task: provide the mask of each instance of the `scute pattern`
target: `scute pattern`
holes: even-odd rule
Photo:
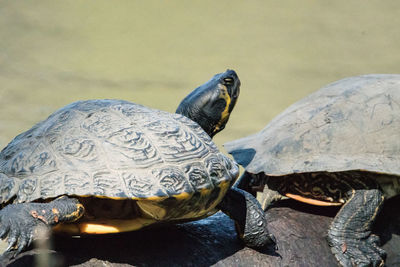
[[[189,193],[193,193],[193,189],[187,181],[183,172],[178,168],[174,166],[165,166],[161,169],[153,170],[153,174],[158,178],[160,186],[166,191],[168,195],[176,195],[184,192]]]
[[[126,172],[121,174],[122,178],[127,189],[127,191],[131,193],[130,197],[137,196],[135,197],[143,198],[147,196],[145,195],[157,195],[156,191],[153,190],[156,188],[156,184],[152,183],[150,179],[148,179],[148,175],[144,175],[139,173],[134,174],[129,172]]]
[[[185,174],[194,189],[197,190],[211,188],[213,188],[213,185],[206,170],[204,168],[201,163],[194,163],[192,164],[188,164],[188,165],[184,167]]]
[[[39,194],[42,198],[46,198],[51,197],[55,195],[62,195],[64,191],[64,176],[60,173],[54,172],[43,176],[40,180],[40,190]]]
[[[155,121],[151,123],[145,125],[146,130],[150,133],[152,139],[157,145],[157,147],[161,154],[164,159],[168,162],[181,162],[179,161],[194,159],[205,156],[209,152],[202,142],[198,138],[194,133],[185,130],[179,125],[173,125],[165,121]]]
[[[9,169],[8,171],[14,175],[27,175],[33,173],[45,173],[53,171],[57,169],[56,163],[55,159],[50,151],[45,147],[43,143],[39,143],[38,145],[34,146],[32,153],[18,153],[10,162]]]
[[[69,195],[89,195],[93,194],[94,196],[93,185],[92,187],[93,181],[93,177],[92,177],[86,172],[82,172],[72,171],[72,172],[65,174],[63,178],[64,178],[64,189],[66,193],[67,191]]]
[[[108,109],[104,108],[96,112],[91,112],[86,115],[85,119],[82,124],[82,128],[86,130],[95,136],[101,138],[106,138],[115,130],[113,129],[118,129],[122,127],[124,123],[117,115],[112,113],[108,112]]]
[[[156,147],[155,148],[144,132],[134,127],[125,128],[115,132],[110,135],[103,145],[103,147],[109,159],[110,167],[114,169],[130,168],[134,167],[141,168],[139,167],[147,168],[156,164],[162,163],[163,161]]]
[[[16,184],[17,181],[13,179],[12,179],[5,175],[1,173],[0,174],[0,203],[5,203],[9,201],[10,199],[16,195],[16,192],[19,187]]]
[[[19,187],[18,194],[17,198],[18,202],[23,202],[29,200],[30,196],[34,194],[38,187],[37,178],[25,178],[21,183]]]
[[[218,148],[217,147],[205,131],[196,123],[185,117],[178,114],[173,114],[173,118],[178,121],[182,123],[184,126],[188,127],[191,131],[195,132],[201,143],[205,144],[211,152],[217,153],[218,152]]]
[[[58,110],[47,119],[37,124],[31,129],[15,138],[0,154],[0,177],[1,183],[0,196],[3,203],[15,197],[16,202],[31,201],[42,198],[54,198],[63,194],[83,196],[102,196],[107,197],[145,199],[151,197],[162,199],[173,196],[190,197],[199,189],[216,189],[221,182],[236,179],[238,175],[237,165],[221,154],[209,136],[194,122],[183,116],[152,109],[122,100],[91,100],[76,102]]]
[[[205,162],[207,170],[208,170],[209,176],[214,185],[217,185],[226,180],[227,180],[226,177],[229,177],[225,166],[223,165],[224,161],[220,160],[222,159],[216,155],[211,155],[213,156],[208,157]]]
[[[90,162],[94,162],[98,160],[98,153],[96,150],[96,144],[91,140],[87,137],[79,138],[70,138],[67,136],[64,140],[62,147],[58,147],[57,150],[60,154],[72,160],[76,160]]]

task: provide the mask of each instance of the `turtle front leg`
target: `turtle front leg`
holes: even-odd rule
[[[218,207],[231,218],[236,222],[236,229],[240,238],[244,241],[245,245],[251,247],[262,247],[268,244],[274,244],[275,240],[274,235],[270,234],[267,228],[267,222],[265,218],[264,212],[256,199],[249,193],[237,188],[231,188],[227,193]]]
[[[352,190],[347,201],[335,217],[330,227],[328,234],[328,241],[332,251],[336,258],[342,266],[383,266],[386,255],[385,251],[379,247],[379,238],[371,233],[371,228],[376,217],[383,205],[384,197],[381,191],[377,189],[372,189],[368,190]]]
[[[7,239],[8,243],[6,251],[17,250],[14,256],[30,245],[35,235],[35,229],[41,226],[50,227],[62,222],[71,222],[77,220],[83,215],[84,211],[83,205],[79,203],[77,199],[67,197],[63,196],[48,203],[21,203],[8,205],[0,211],[0,238]]]

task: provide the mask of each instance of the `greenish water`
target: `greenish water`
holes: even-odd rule
[[[326,84],[344,77],[369,73],[399,73],[400,62],[399,1],[231,1],[132,1],[53,1],[4,1],[0,1],[0,147],[4,146],[17,134],[29,128],[36,122],[45,118],[56,109],[76,100],[96,98],[120,98],[173,112],[180,100],[194,88],[207,80],[214,74],[231,67],[237,71],[242,81],[242,90],[238,104],[226,129],[215,138],[218,145],[260,130],[277,114],[290,104]]]

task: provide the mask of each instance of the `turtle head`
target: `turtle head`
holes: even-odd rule
[[[183,100],[177,108],[176,113],[183,115],[198,123],[209,136],[212,137],[221,130],[223,130],[236,103],[240,90],[240,81],[235,71],[229,69],[223,73],[217,74],[210,80],[193,91],[187,96]]]

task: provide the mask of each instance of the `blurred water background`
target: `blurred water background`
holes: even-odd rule
[[[208,80],[213,75],[231,68],[237,70],[242,82],[241,95],[227,128],[214,138],[218,145],[260,130],[276,115],[292,103],[328,83],[345,77],[370,73],[400,73],[400,18],[399,14],[400,2],[394,0],[316,1],[246,1],[232,0],[213,1],[209,0],[195,1],[130,1],[84,1],[80,0],[58,1],[52,0],[30,1],[1,0],[0,5],[0,147],[4,147],[13,137],[49,115],[57,109],[75,100],[106,98],[123,99],[168,111],[174,112],[181,99],[194,88]]]

